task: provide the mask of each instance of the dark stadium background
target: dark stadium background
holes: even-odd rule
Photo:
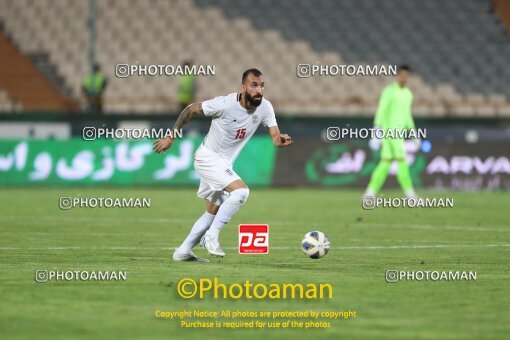
[[[197,77],[196,101],[238,91],[240,74],[248,67],[258,67],[263,71],[267,85],[265,96],[274,104],[281,129],[295,137],[296,145],[292,150],[265,151],[269,144],[247,146],[246,152],[257,147],[258,162],[268,162],[269,170],[257,175],[257,166],[249,167],[252,186],[301,186],[364,187],[378,155],[367,148],[367,140],[348,140],[332,143],[324,143],[326,127],[371,127],[380,90],[391,81],[391,77],[342,76],[297,78],[296,64],[410,64],[415,76],[410,86],[416,96],[413,109],[418,127],[428,129],[427,147],[411,151],[413,178],[420,188],[472,190],[507,190],[510,186],[510,164],[508,151],[510,107],[509,98],[510,46],[508,42],[509,13],[507,1],[384,1],[313,1],[279,1],[270,7],[267,1],[240,2],[232,1],[82,1],[75,3],[64,1],[1,1],[0,22],[3,66],[0,75],[0,126],[2,166],[0,180],[3,185],[82,185],[118,184],[123,185],[197,185],[190,158],[187,167],[178,170],[173,177],[155,180],[154,173],[163,166],[163,158],[148,153],[147,141],[132,141],[143,150],[143,165],[137,170],[124,171],[117,158],[114,172],[109,178],[95,179],[93,173],[80,175],[78,179],[61,178],[54,165],[62,157],[69,166],[80,151],[88,150],[93,153],[94,171],[99,170],[107,156],[89,142],[68,141],[81,138],[82,127],[171,127],[178,113],[178,76],[135,76],[120,79],[115,76],[115,64],[162,64],[179,65],[186,59],[200,65],[216,65],[216,75]],[[81,87],[83,79],[95,62],[100,64],[108,85],[104,93],[103,113],[87,112]],[[36,144],[49,154],[47,177],[30,177],[37,155]],[[209,123],[208,119],[193,119],[185,131],[188,136],[205,135]],[[103,146],[115,157],[120,141],[107,140]],[[327,171],[324,165],[340,161],[339,170]],[[28,143],[26,153],[14,154],[20,143]],[[432,171],[429,165],[435,161],[442,163]],[[179,156],[179,148],[174,148],[170,153]],[[391,178],[386,187],[397,183]],[[27,156],[26,163],[16,158]]]

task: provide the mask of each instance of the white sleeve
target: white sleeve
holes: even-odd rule
[[[272,104],[268,101],[267,104],[267,108],[263,118],[262,123],[266,128],[269,128],[277,125],[277,124],[274,111]]]
[[[205,116],[219,117],[223,116],[224,112],[224,111],[227,107],[228,103],[228,96],[219,96],[212,99],[205,101],[202,102],[202,109],[204,113]]]

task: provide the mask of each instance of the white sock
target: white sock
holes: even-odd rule
[[[212,224],[206,234],[208,236],[218,237],[219,233],[224,226],[230,221],[232,217],[240,208],[244,204],[248,198],[249,194],[249,189],[245,188],[241,188],[232,191],[227,199],[223,203],[220,207]]]
[[[405,191],[405,194],[406,198],[418,198],[418,197],[415,191],[413,190],[415,189],[409,189]]]
[[[216,215],[211,214],[206,211],[194,224],[189,234],[177,251],[183,253],[189,251],[198,244],[201,238],[206,231],[211,225]]]
[[[364,194],[363,197],[374,197],[376,196],[376,192],[373,190],[367,188],[367,189]]]

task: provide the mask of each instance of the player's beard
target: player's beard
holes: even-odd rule
[[[246,100],[252,108],[253,107],[257,107],[261,104],[263,96],[261,95],[252,96],[246,92],[245,91]],[[258,98],[259,98],[259,100],[255,100]]]

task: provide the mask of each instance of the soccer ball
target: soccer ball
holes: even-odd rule
[[[306,234],[303,239],[301,245],[302,250],[307,256],[313,259],[317,259],[322,257],[326,255],[330,248],[330,243],[328,237],[323,233],[319,231],[311,231]]]

